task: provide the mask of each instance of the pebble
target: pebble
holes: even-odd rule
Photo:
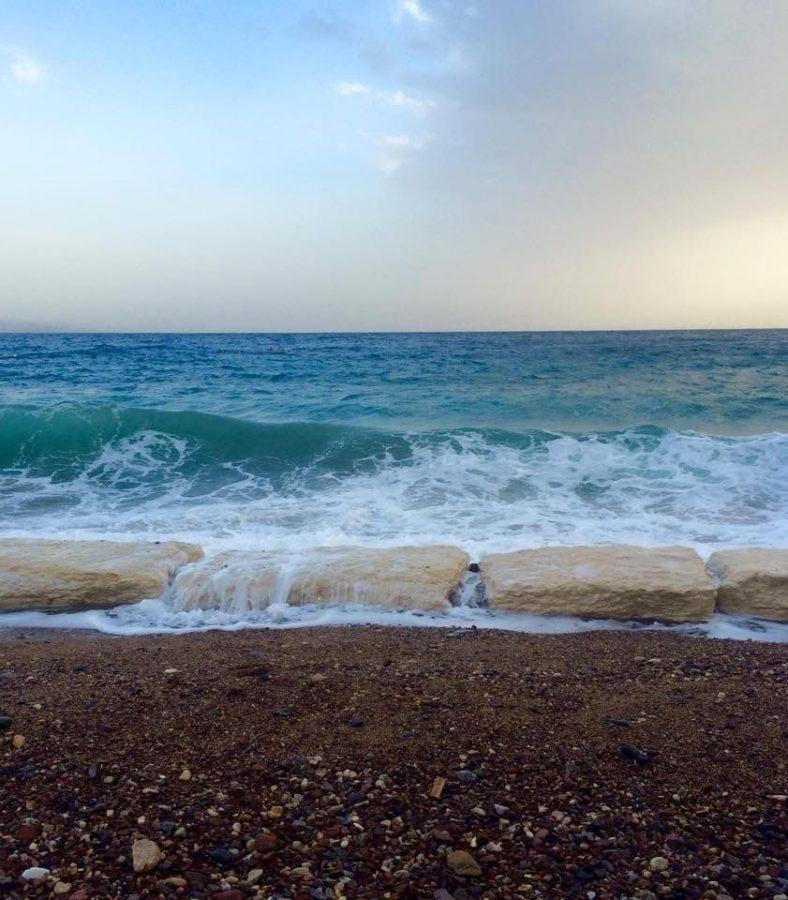
[[[284,810],[281,805],[275,805],[268,810],[268,814],[269,818],[278,819],[283,816]]]
[[[26,740],[24,736],[20,734],[15,734],[12,742],[15,749],[21,749],[25,746]]]
[[[652,858],[649,863],[650,868],[654,871],[660,872],[668,869],[669,865],[669,861],[664,857],[658,856]]]
[[[9,729],[12,723],[11,717],[6,715],[0,715],[0,731],[5,731]]]
[[[267,853],[277,848],[278,844],[278,840],[275,834],[271,832],[260,832],[254,839],[254,849],[260,853]]]
[[[210,852],[210,856],[211,860],[216,863],[223,866],[233,866],[236,858],[232,852],[225,848],[217,848]]]
[[[468,877],[479,877],[482,873],[482,869],[476,861],[467,851],[461,850],[456,850],[448,853],[446,859],[448,867],[457,875]]]
[[[632,745],[627,744],[620,746],[620,752],[625,758],[636,761],[640,765],[646,765],[650,760],[649,755],[643,751]]]
[[[49,875],[50,870],[45,868],[35,866],[37,867],[31,867],[23,871],[22,878],[26,881],[39,881],[45,878]]]
[[[358,716],[354,716],[349,720],[349,724],[353,727],[361,727],[365,725],[364,719]]]
[[[253,885],[258,883],[261,879],[264,873],[264,870],[257,868],[249,871],[246,879],[249,884]]]
[[[71,892],[72,884],[67,882],[57,881],[53,888],[53,893],[59,896],[63,896]]]
[[[192,772],[188,769],[184,769],[179,776],[179,780],[184,781],[190,781],[192,777]]]
[[[461,782],[465,784],[471,784],[475,783],[478,779],[476,774],[469,770],[462,770],[458,772],[458,777]]]
[[[141,839],[136,841],[132,845],[132,859],[134,871],[140,873],[148,872],[153,870],[158,866],[164,856],[156,843],[148,839]]]

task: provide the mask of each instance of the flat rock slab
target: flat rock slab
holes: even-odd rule
[[[493,609],[548,615],[564,615],[593,618],[674,623],[707,621],[713,614],[715,605],[715,589],[701,559],[694,550],[682,547],[646,548],[618,545],[543,548],[488,555],[480,560],[481,571],[486,582],[488,599]]]
[[[720,612],[752,616],[777,621],[788,621],[788,549],[773,549],[750,548],[720,551],[712,554],[707,563],[707,568],[718,584],[717,605]]]
[[[40,610],[49,611],[80,610],[110,607],[161,596],[180,567],[203,556],[201,548],[191,544],[176,542],[136,543],[132,542],[19,539],[0,539],[0,611]]]
[[[445,609],[468,567],[469,556],[458,548],[446,546],[379,548],[352,547],[321,548],[303,553],[245,552],[226,553],[179,573],[173,585],[172,595],[175,606],[182,609],[220,609],[239,612],[252,609],[263,609],[277,603],[287,603],[291,605],[352,603],[410,610],[441,611]]]

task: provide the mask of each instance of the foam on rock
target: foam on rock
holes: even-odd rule
[[[446,546],[385,548],[340,547],[322,548],[302,553],[232,552],[223,554],[180,573],[173,584],[172,597],[175,607],[183,609],[218,609],[235,612],[266,608],[279,602],[297,606],[311,604],[330,605],[359,604],[385,607],[400,610],[443,611],[448,607],[468,566],[469,556],[458,548]]]

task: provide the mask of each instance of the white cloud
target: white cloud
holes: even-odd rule
[[[401,91],[395,91],[390,96],[390,102],[395,106],[406,108],[423,115],[431,108],[435,106],[434,101],[416,98],[406,94]]]
[[[405,17],[409,17],[413,20],[421,24],[426,24],[432,21],[432,16],[424,9],[419,0],[399,0],[396,18],[398,21]]]
[[[356,97],[363,96],[368,97],[376,101],[400,108],[409,110],[419,115],[424,115],[436,105],[433,100],[417,98],[407,94],[400,90],[390,92],[377,89],[361,82],[351,81],[337,83],[335,88],[337,93],[346,97]]]
[[[380,141],[382,152],[379,162],[379,168],[386,175],[392,175],[401,169],[410,156],[423,148],[428,141],[428,137],[418,137],[406,134],[385,135]]]
[[[335,86],[338,93],[343,96],[350,96],[369,95],[374,92],[370,86],[360,82],[341,82]]]
[[[45,69],[29,54],[20,47],[6,47],[5,52],[10,61],[9,69],[12,77],[17,83],[31,86],[39,84],[45,77]]]

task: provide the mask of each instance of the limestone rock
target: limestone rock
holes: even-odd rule
[[[288,597],[290,604],[346,602],[379,605],[391,608],[442,611],[449,605],[450,596],[457,587],[469,563],[468,555],[457,548],[445,546],[426,546],[383,549],[355,548],[330,548],[325,550],[294,579]]]
[[[158,866],[164,856],[157,844],[151,840],[147,839],[141,839],[135,841],[132,846],[132,860],[134,871],[138,873],[145,873],[153,870]]]
[[[712,554],[706,566],[718,585],[717,604],[721,612],[753,616],[776,621],[788,621],[788,549],[749,548],[720,551]]]
[[[493,609],[549,615],[565,615],[622,620],[658,621],[670,623],[706,621],[714,612],[715,589],[699,556],[692,549],[680,547],[646,548],[618,545],[544,548],[489,555],[480,561],[490,604]]]
[[[71,541],[24,539],[2,539],[0,543],[0,611],[25,610],[55,611],[106,608],[161,596],[180,567],[201,557],[203,551],[197,546],[178,542],[144,543],[101,541]]]
[[[384,606],[389,608],[441,611],[446,608],[468,565],[469,556],[455,547],[426,546],[381,549],[354,547],[321,548],[303,553],[241,552],[223,554],[178,574],[173,585],[173,601],[178,608],[221,609],[240,612],[252,609],[262,609],[283,601],[293,605],[354,603]]]
[[[288,584],[286,569],[287,559],[270,552],[233,551],[219,554],[187,568],[177,574],[172,585],[172,599],[176,608],[187,610],[200,609],[204,610],[219,609],[231,612],[244,612],[255,609],[264,609],[276,602],[285,602]]]

